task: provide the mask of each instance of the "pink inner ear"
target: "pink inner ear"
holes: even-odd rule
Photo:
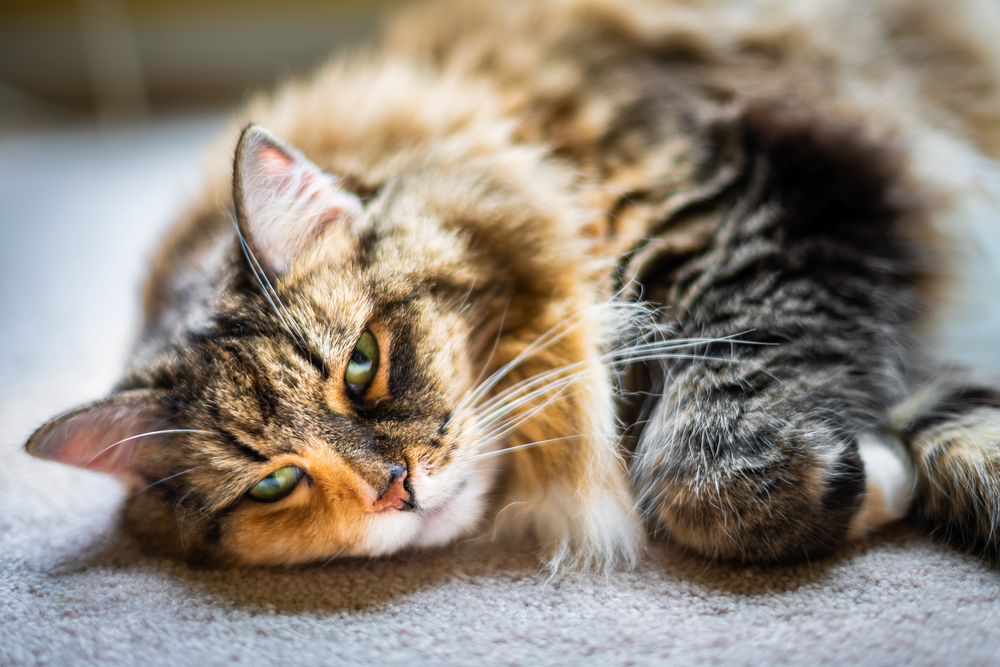
[[[87,469],[133,479],[139,474],[141,448],[145,448],[152,432],[169,428],[154,414],[153,397],[144,391],[106,400],[57,418],[41,428],[28,442],[28,451],[33,455]]]
[[[291,146],[287,146],[263,128],[253,126],[244,133],[242,149],[237,151],[241,161],[237,166],[238,200],[242,202],[239,223],[255,257],[267,274],[277,276],[287,273],[295,262],[335,221],[347,222],[362,212],[362,206],[357,196],[338,188],[336,179],[325,173]]]
[[[117,428],[89,415],[81,415],[71,419],[48,438],[44,448],[44,455],[48,458],[79,467],[120,476],[130,472],[135,462],[137,448],[142,438],[132,437],[142,433],[141,430]]]
[[[303,161],[297,162],[274,145],[256,149],[253,159],[261,177],[272,182],[268,185],[276,196],[296,199],[312,204],[321,204],[326,192],[321,188],[316,188],[316,177],[323,173],[309,162]],[[341,212],[337,208],[328,217],[337,217]],[[286,192],[294,188],[295,192]]]
[[[107,438],[107,434],[91,427],[83,427],[74,430],[64,443],[59,453],[59,460],[87,469],[114,474],[121,474],[129,470],[133,457],[133,448],[129,447],[131,441],[121,442]]]
[[[276,147],[266,147],[258,151],[257,158],[261,168],[270,175],[280,175],[273,172],[281,172],[290,168],[293,163],[291,159]]]

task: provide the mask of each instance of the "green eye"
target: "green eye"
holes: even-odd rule
[[[260,502],[268,503],[278,501],[286,497],[294,490],[304,474],[303,470],[294,466],[288,466],[272,472],[252,487],[248,493],[251,499]]]
[[[376,339],[367,329],[361,336],[356,345],[348,362],[345,374],[345,380],[352,391],[359,392],[363,391],[372,380],[377,372],[379,360],[379,348]]]

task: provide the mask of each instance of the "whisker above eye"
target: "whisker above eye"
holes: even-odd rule
[[[177,434],[181,433],[196,434],[221,435],[213,431],[209,431],[193,429],[167,429],[163,430],[151,431],[131,436],[118,441],[106,447],[93,456],[83,467],[89,466],[95,460],[100,456],[114,447],[130,441],[154,435]]]
[[[191,495],[194,491],[198,489],[202,485],[196,485],[190,489],[184,494],[175,501],[174,505],[175,509],[180,506],[187,497]]]
[[[233,224],[244,255],[262,292],[267,299],[273,310],[286,329],[299,343],[311,357],[312,352],[301,330],[280,298],[243,235],[235,219],[233,219]]]
[[[162,478],[136,491],[129,495],[130,498],[148,489],[161,483],[188,473],[207,466],[209,464],[201,464],[167,477]]]

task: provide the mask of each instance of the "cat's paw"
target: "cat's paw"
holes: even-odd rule
[[[629,569],[635,566],[645,536],[640,519],[627,492],[608,489],[588,492],[573,491],[565,484],[555,483],[542,494],[535,496],[532,500],[511,502],[498,516],[496,535],[519,536],[529,532],[539,541],[542,558],[551,574],[576,573],[608,574],[616,570]]]
[[[916,491],[918,518],[937,534],[947,539],[954,539],[973,549],[1000,558],[1000,409],[991,405],[971,406],[965,414],[957,414],[912,435],[909,441],[914,457],[917,476]]]
[[[828,553],[842,541],[863,498],[865,482],[863,464],[853,440],[845,437],[837,425],[817,420],[805,421],[790,427],[767,415],[744,413],[724,430],[708,419],[701,419],[702,430],[688,430],[686,437],[657,439],[648,427],[631,467],[639,505],[653,534],[667,537],[674,543],[711,559],[763,562],[808,557]]]
[[[643,532],[638,515],[633,508],[630,498],[621,497],[609,490],[593,494],[588,497],[555,498],[537,508],[536,532],[542,541],[547,568],[554,574],[567,571],[606,574],[619,569],[630,569],[635,566],[643,538]]]

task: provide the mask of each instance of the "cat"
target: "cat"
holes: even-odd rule
[[[533,536],[552,571],[630,568],[650,535],[709,559],[764,562],[819,556],[904,516],[988,554],[1000,552],[1000,392],[929,350],[925,336],[947,293],[946,242],[941,232],[982,189],[1000,153],[1000,60],[985,31],[999,12],[986,2],[645,2],[638,0],[440,3],[403,12],[374,47],[340,56],[314,74],[250,103],[231,127],[203,192],[156,250],[144,295],[145,325],[123,378],[109,397],[55,418],[33,434],[26,447],[34,455],[116,475],[131,486],[123,521],[151,550],[208,566],[283,565],[444,545],[470,535]],[[962,183],[951,177],[962,160],[980,166]]]

